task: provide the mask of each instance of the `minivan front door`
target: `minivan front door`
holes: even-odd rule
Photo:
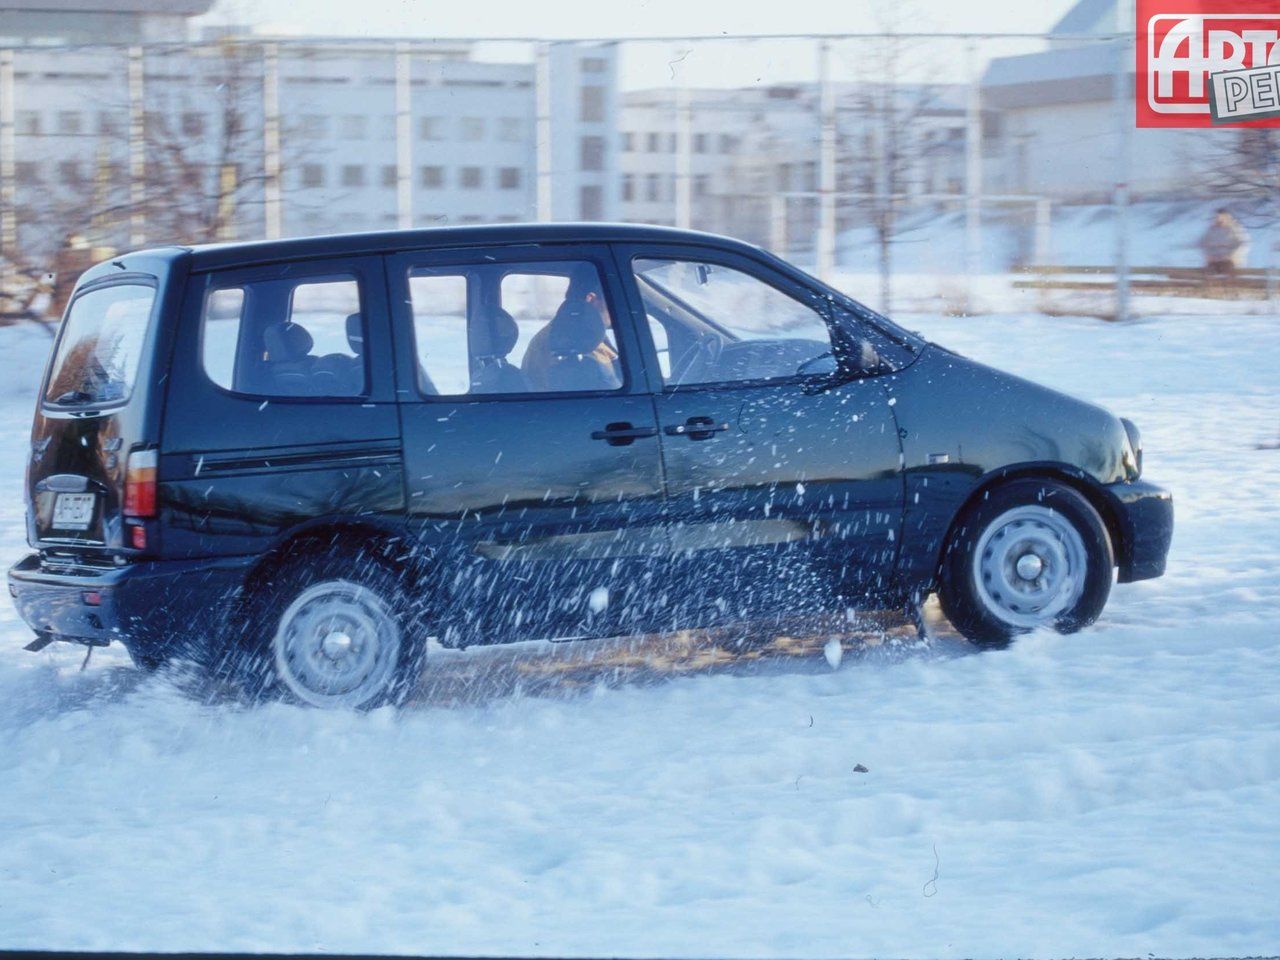
[[[633,246],[619,249],[630,276],[633,304],[644,312],[648,354],[659,375],[657,404],[675,555],[697,580],[688,605],[705,618],[708,601],[727,614],[829,605],[832,584],[840,584],[844,596],[885,588],[896,558],[903,507],[899,436],[885,392],[874,375],[835,376],[852,350],[860,349],[857,332],[814,301],[812,292],[764,264],[728,253],[695,248]]]
[[[619,281],[606,249],[546,246],[401,253],[387,259],[395,316],[397,371],[410,521],[436,558],[438,602],[448,605],[441,639],[454,644],[486,643],[516,637],[563,637],[626,630],[648,606],[653,562],[665,554],[661,462],[656,417],[637,358],[639,350],[631,325],[621,322]]]

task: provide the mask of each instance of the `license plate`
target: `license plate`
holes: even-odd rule
[[[62,493],[57,496],[54,507],[53,526],[58,529],[75,530],[88,530],[93,517],[96,496],[91,493]]]

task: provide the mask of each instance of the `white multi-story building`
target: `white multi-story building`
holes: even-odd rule
[[[137,0],[112,4],[127,12],[107,35],[113,46],[70,44],[83,38],[61,14],[65,0],[0,0],[0,84],[11,84],[12,118],[0,141],[0,173],[8,160],[20,248],[61,242],[72,229],[111,247],[184,239],[178,209],[206,223],[234,196],[234,213],[217,235],[235,237],[539,219],[618,219],[616,59],[613,45],[552,43],[532,61],[504,63],[478,60],[469,45],[438,42],[381,42],[224,36],[198,44],[150,43],[158,34],[175,41],[173,17],[153,11],[174,5]],[[201,13],[210,3],[189,0],[182,12]]]
[[[739,89],[664,89],[623,93],[620,127],[621,211],[625,220],[675,226],[680,218],[681,190],[687,195],[689,225],[765,242],[781,209],[792,233],[811,231],[818,190],[821,128],[820,93],[816,84],[787,84]],[[892,92],[867,85],[838,84],[834,92],[836,190],[846,211],[876,191],[914,194],[957,193],[963,189],[965,114],[959,94],[951,88],[901,86]],[[887,124],[893,124],[893,159],[885,159],[883,141]]]

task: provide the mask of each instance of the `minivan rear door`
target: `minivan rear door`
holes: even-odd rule
[[[520,636],[562,637],[622,630],[657,603],[651,577],[653,561],[665,552],[662,470],[653,401],[645,386],[633,327],[623,322],[618,279],[608,249],[589,245],[527,245],[404,253],[388,258],[410,521],[428,549],[436,553],[449,609],[446,642],[477,643]]]
[[[163,267],[155,273],[132,270],[132,261],[111,274],[81,284],[70,302],[46,372],[34,419],[27,480],[29,539],[33,546],[70,553],[91,553],[126,546],[122,513],[125,467],[130,450],[148,439],[149,362],[161,310]]]

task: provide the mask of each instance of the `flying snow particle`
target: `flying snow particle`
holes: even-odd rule
[[[833,637],[823,646],[823,653],[828,663],[832,669],[837,669],[842,661],[843,655],[843,648],[838,638]]]
[[[592,613],[598,614],[602,612],[607,608],[609,601],[609,590],[605,587],[596,587],[590,594],[588,600],[588,606]]]

